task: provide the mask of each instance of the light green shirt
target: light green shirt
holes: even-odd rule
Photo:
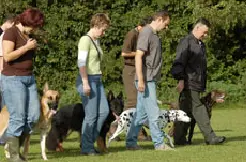
[[[90,75],[101,74],[101,67],[100,62],[101,64],[101,60],[98,56],[98,53],[96,49],[96,48],[91,40],[88,36],[82,36],[79,41],[78,47],[78,51],[88,51],[88,54],[86,64],[87,74]],[[94,41],[96,45],[98,50],[99,50],[101,54],[101,59],[103,54],[102,49],[101,49],[99,40],[95,40],[97,41]]]

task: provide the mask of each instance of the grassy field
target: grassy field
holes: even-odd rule
[[[157,162],[161,161],[170,162],[242,162],[246,161],[246,156],[245,152],[246,148],[246,107],[238,105],[236,106],[225,104],[219,107],[215,107],[212,118],[212,125],[217,135],[222,135],[227,137],[226,143],[222,145],[211,146],[204,143],[202,136],[196,126],[195,133],[193,139],[193,145],[189,146],[177,147],[174,149],[177,151],[157,151],[153,150],[153,144],[150,142],[142,142],[138,143],[145,149],[140,151],[126,151],[124,141],[118,142],[112,142],[109,149],[110,153],[103,156],[97,157],[90,157],[80,156],[80,152],[79,145],[76,133],[73,133],[64,143],[65,151],[61,153],[51,152],[47,152],[49,162],[77,162],[81,161],[92,162],[97,161],[104,162],[150,162],[148,161]],[[39,135],[33,135],[32,137],[29,156],[29,161],[34,162],[39,162],[43,161],[41,158],[39,140]],[[1,145],[0,150],[0,162],[6,162],[3,152],[3,148]]]

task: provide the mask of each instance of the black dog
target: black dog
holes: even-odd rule
[[[61,108],[59,110],[56,114],[52,119],[51,124],[51,128],[46,139],[46,147],[48,150],[59,151],[63,151],[63,149],[62,144],[64,139],[68,136],[70,130],[72,133],[72,131],[81,132],[82,122],[85,115],[82,104],[80,103],[78,103],[73,105],[68,105]]]
[[[224,102],[225,94],[225,92],[217,90],[213,90],[210,92],[205,96],[201,98],[201,102],[206,106],[209,117],[211,120],[212,112],[212,107],[213,107],[215,103],[220,103]],[[193,116],[190,124],[188,136],[188,140],[187,142],[188,144],[192,144],[192,139],[194,131],[195,125],[196,125],[196,121]]]
[[[83,120],[85,115],[83,107],[81,103],[78,103],[74,105],[68,105],[61,108],[59,110],[53,118],[52,121],[52,125],[48,135],[46,139],[46,148],[49,150],[63,151],[63,149],[62,144],[64,140],[69,134],[69,132],[75,131],[79,133],[81,133],[81,129]],[[112,91],[109,91],[107,99],[108,99],[109,106],[110,108],[110,112],[107,118],[104,123],[98,139],[97,140],[97,145],[100,150],[104,152],[107,151],[106,146],[106,137],[108,130],[109,132],[111,122],[112,122],[117,119],[123,110],[124,105],[123,104],[123,96],[121,92],[118,97],[114,97]]]
[[[106,138],[108,131],[109,133],[110,127],[112,122],[118,119],[119,119],[119,115],[123,112],[124,104],[123,99],[123,95],[121,91],[117,97],[114,97],[113,92],[110,90],[108,94],[107,99],[109,104],[110,112],[107,118],[104,123],[99,136],[97,140],[97,145],[101,152],[107,152],[106,142]]]

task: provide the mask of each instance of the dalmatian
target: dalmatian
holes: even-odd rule
[[[186,122],[190,122],[191,120],[184,111],[180,110],[160,110],[159,112],[159,116],[158,127],[162,130],[164,130],[169,122],[180,121]],[[133,109],[129,109],[122,112],[118,120],[117,119],[118,125],[117,130],[111,135],[108,141],[107,147],[109,147],[110,144],[113,139],[114,139],[123,132],[125,131],[126,133],[126,135],[129,131],[132,120],[136,110],[134,107]],[[164,135],[168,140],[172,148],[173,147],[174,147],[171,137],[163,131],[164,133]],[[142,125],[147,125],[148,127],[148,120],[146,120],[146,122]]]

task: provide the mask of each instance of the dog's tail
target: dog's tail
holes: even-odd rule
[[[107,148],[108,148],[112,140],[114,139],[125,130],[123,126],[122,128],[122,126],[118,124],[117,131],[116,129],[115,133],[113,133],[111,137],[110,137],[108,141]]]

